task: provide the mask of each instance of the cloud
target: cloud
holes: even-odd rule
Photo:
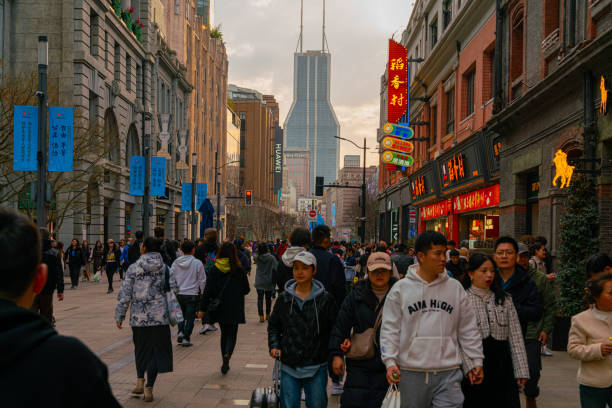
[[[258,8],[263,8],[267,7],[271,4],[272,0],[250,0],[250,5],[251,3],[253,7]]]
[[[227,44],[227,53],[229,58],[235,57],[236,58],[248,58],[253,56],[255,52],[255,45],[248,43],[236,44],[238,45]]]

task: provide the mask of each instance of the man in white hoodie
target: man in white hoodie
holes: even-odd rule
[[[463,406],[463,396],[460,385],[463,378],[462,368],[474,385],[483,381],[483,360],[482,341],[477,325],[477,321],[464,289],[458,281],[449,278],[445,271],[447,241],[443,235],[434,231],[426,231],[417,238],[415,245],[419,264],[409,267],[406,278],[399,280],[389,292],[384,306],[380,338],[382,360],[387,368],[387,380],[391,383],[398,383],[402,398],[402,408],[458,408]]]
[[[185,347],[191,346],[190,337],[192,333],[196,316],[196,312],[199,304],[199,296],[204,293],[206,278],[205,270],[202,262],[194,257],[195,245],[193,241],[186,240],[181,244],[181,249],[184,255],[178,258],[173,262],[170,275],[175,279],[179,290],[177,296],[184,317],[184,321],[179,323],[178,328],[179,330],[177,339],[178,343]]]

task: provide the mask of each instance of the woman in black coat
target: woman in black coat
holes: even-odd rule
[[[342,357],[350,348],[350,332],[360,333],[375,326],[378,314],[382,310],[388,291],[397,280],[392,275],[392,267],[390,259],[387,254],[388,267],[372,269],[368,271],[368,279],[359,282],[344,300],[331,335],[329,344],[330,352],[334,357],[333,366],[334,372],[338,375],[342,375],[345,367]],[[358,407],[377,408],[381,405],[389,386],[386,377],[386,368],[382,361],[379,346],[380,326],[376,334],[375,355],[372,359],[356,360],[346,358],[346,369],[347,375],[341,400],[341,407]],[[374,257],[378,253],[373,253],[370,257]]]
[[[107,294],[112,293],[113,291],[113,285],[112,287],[113,277],[114,273],[118,271],[120,264],[120,259],[121,253],[119,248],[112,239],[109,239],[105,249],[103,260],[103,265],[105,266],[108,283],[108,287]]]
[[[244,297],[249,293],[250,288],[247,276],[238,258],[237,250],[233,243],[225,242],[218,251],[215,260],[215,264],[211,269],[207,277],[206,285],[200,306],[199,318],[203,317],[203,311],[207,312],[211,324],[215,322],[219,323],[221,331],[221,351],[223,363],[220,371],[225,375],[229,369],[229,361],[234,350],[237,340],[238,324],[245,324],[245,306]]]
[[[71,284],[71,288],[75,290],[78,286],[79,280],[79,275],[81,268],[83,264],[82,259],[82,253],[80,245],[78,239],[73,239],[70,247],[65,253],[64,257],[64,261],[68,264],[70,272]]]

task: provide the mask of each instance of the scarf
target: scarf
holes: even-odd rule
[[[229,258],[219,258],[215,260],[215,267],[221,271],[222,273],[226,273],[230,272],[231,269],[230,262]]]

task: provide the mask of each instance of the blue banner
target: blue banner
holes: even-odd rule
[[[151,196],[161,197],[165,196],[166,172],[166,157],[152,157],[151,160],[150,178],[151,188]]]
[[[71,107],[49,107],[49,151],[48,170],[51,172],[73,172],[73,143],[74,109]]]
[[[13,171],[37,171],[38,131],[38,107],[32,106],[14,106],[14,136],[13,145],[14,152],[13,161]]]
[[[182,186],[182,194],[181,207],[181,211],[192,211],[192,183],[183,183]]]
[[[203,204],[207,197],[207,183],[197,183],[196,192],[196,210],[199,210],[202,204]]]
[[[136,196],[144,196],[145,174],[145,161],[144,156],[131,156],[130,161],[130,190],[129,194]]]

